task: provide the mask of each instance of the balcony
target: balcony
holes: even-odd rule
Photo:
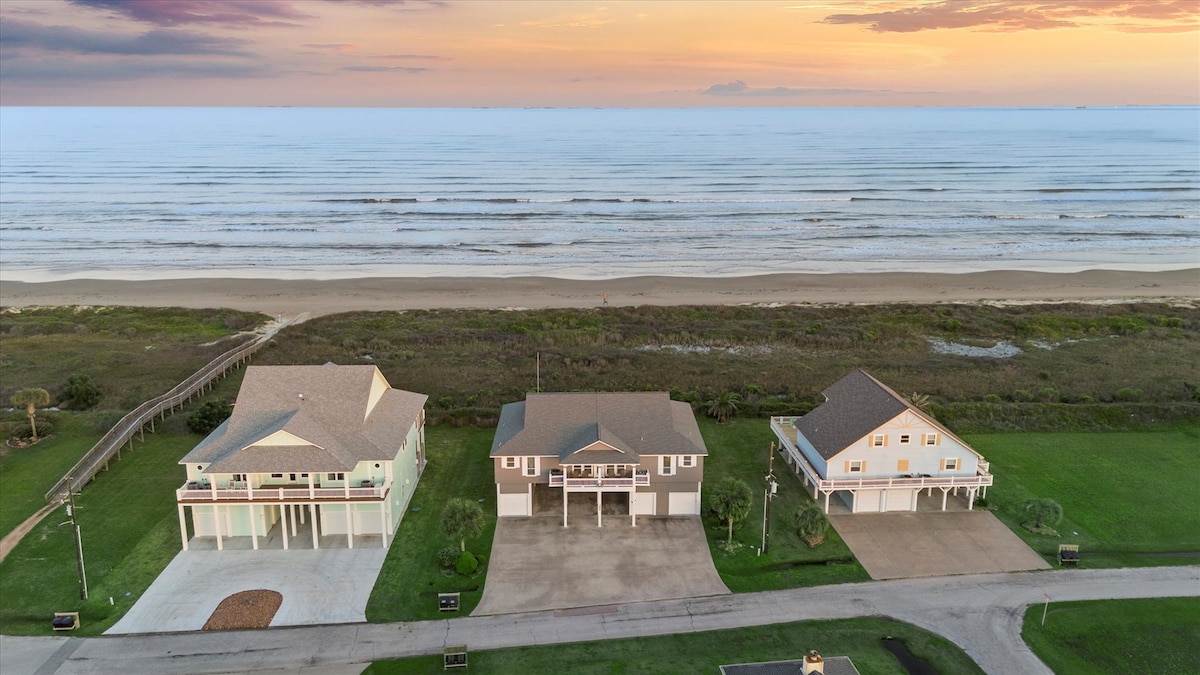
[[[569,491],[573,490],[616,489],[650,485],[649,470],[637,469],[631,472],[622,472],[626,475],[592,476],[573,473],[564,474],[561,469],[551,469],[549,476],[549,487],[562,487]]]
[[[211,502],[273,503],[306,501],[323,502],[368,501],[382,501],[386,498],[390,488],[389,484],[353,487],[348,486],[330,487],[309,487],[305,485],[294,485],[251,488],[242,484],[233,484],[224,488],[193,482],[188,482],[176,491],[178,502],[196,503]]]

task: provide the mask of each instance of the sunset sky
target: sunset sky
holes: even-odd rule
[[[519,2],[320,0],[4,0],[0,5],[0,105],[582,106],[683,107],[766,106],[939,106],[1200,104],[1200,0],[795,0],[775,2]]]

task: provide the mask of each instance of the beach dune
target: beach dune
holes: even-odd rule
[[[635,276],[609,279],[565,279],[545,277],[415,277],[308,280],[218,278],[191,278],[156,280],[114,280],[78,279],[38,282],[0,281],[0,305],[7,307],[82,305],[175,306],[194,308],[228,308],[291,316],[306,313],[312,316],[339,312],[447,308],[551,308],[654,305],[957,303],[993,302],[997,303],[1147,301],[1194,302],[1200,295],[1200,267],[1168,271],[1093,270],[1070,272],[990,271],[959,273],[925,273],[903,272],[809,274],[789,273],[734,277]]]

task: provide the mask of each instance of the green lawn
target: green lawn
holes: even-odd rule
[[[67,519],[63,510],[57,510],[30,532],[0,566],[0,634],[50,635],[48,620],[55,611],[81,611],[80,635],[96,635],[114,624],[132,605],[181,548],[173,491],[183,483],[183,473],[177,461],[201,439],[184,431],[182,416],[175,416],[159,426],[160,434],[146,434],[146,443],[136,442],[133,452],[123,452],[123,460],[111,462],[109,472],[102,472],[76,497],[90,596],[88,603],[79,600],[72,528],[59,525]]]
[[[1188,674],[1200,673],[1200,598],[1154,598],[1146,599],[1051,603],[1042,626],[1043,605],[1033,605],[1026,611],[1022,636],[1035,654],[1057,673],[1127,672],[1131,673]]]
[[[881,638],[888,635],[903,640],[913,654],[925,660],[939,672],[960,675],[983,672],[962,650],[945,639],[911,625],[882,618],[802,622],[740,629],[572,644],[517,648],[469,653],[470,670],[474,672],[536,674],[641,673],[669,674],[717,673],[719,665],[725,664],[798,659],[811,649],[817,649],[825,656],[849,656],[861,673],[885,674],[906,672],[895,658],[881,646]],[[438,655],[375,663],[365,672],[371,675],[391,675],[442,672],[442,657]]]
[[[1152,432],[1068,433],[1026,433],[971,435],[966,439],[989,460],[997,480],[987,494],[999,517],[1039,552],[1054,561],[1059,543],[1081,544],[1081,567],[1141,566],[1200,562],[1200,480],[1200,424]],[[1063,507],[1064,520],[1056,526],[1062,539],[1034,535],[1019,526],[1024,519],[1020,506],[1029,498],[1054,498]]]
[[[711,419],[703,418],[698,421],[709,452],[705,462],[705,488],[712,485],[723,476],[734,476],[743,480],[751,487],[754,498],[749,517],[734,528],[734,540],[743,546],[732,553],[726,551],[727,526],[708,514],[707,492],[702,498],[705,515],[705,527],[715,565],[727,587],[734,592],[748,592],[870,580],[869,576],[837,533],[830,527],[828,540],[817,548],[809,549],[791,529],[791,515],[797,505],[812,497],[804,491],[802,483],[776,454],[775,474],[779,487],[771,507],[770,542],[767,553],[760,556],[757,551],[762,542],[765,487],[770,443],[775,440],[767,419],[732,419],[725,425],[716,425]]]
[[[446,618],[437,610],[437,594],[443,592],[461,592],[460,617],[469,614],[481,599],[495,528],[495,487],[492,462],[489,455],[494,430],[469,427],[432,426],[426,428],[427,466],[402,522],[397,531],[366,608],[367,621],[388,622]],[[479,500],[487,518],[487,525],[479,537],[467,540],[467,549],[484,559],[481,568],[473,577],[442,574],[436,557],[438,550],[459,543],[445,538],[440,529],[440,513],[447,499],[461,497]]]
[[[5,455],[0,461],[0,536],[6,535],[46,504],[44,495],[94,444],[106,429],[102,429],[103,423],[111,419],[113,415],[57,413],[53,416],[54,432],[52,436],[31,447],[21,449],[3,448]]]

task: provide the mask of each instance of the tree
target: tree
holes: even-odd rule
[[[1048,498],[1041,499],[1032,499],[1025,502],[1023,509],[1035,519],[1035,528],[1040,529],[1045,525],[1052,526],[1056,525],[1063,517],[1063,509],[1055,500]]]
[[[59,399],[73,408],[81,410],[85,410],[94,407],[100,400],[102,396],[101,389],[86,375],[71,375],[60,392]]]
[[[927,407],[929,403],[929,395],[915,392],[908,395],[908,402],[915,408],[922,411],[927,411]]]
[[[30,422],[32,437],[32,442],[36,443],[39,440],[36,425],[36,407],[48,405],[50,401],[50,395],[45,389],[37,388],[28,388],[20,390],[13,394],[10,400],[15,406],[24,406]]]
[[[465,552],[465,538],[478,536],[482,532],[485,522],[485,516],[478,503],[464,498],[454,498],[448,502],[441,513],[440,526],[442,531],[446,536],[460,541],[460,551]]]
[[[714,399],[709,402],[707,411],[709,416],[716,418],[717,423],[722,425],[726,423],[727,418],[735,414],[738,408],[737,404],[742,398],[739,393],[726,390],[722,390]]]
[[[718,519],[727,522],[728,528],[728,536],[727,547],[732,547],[732,534],[733,524],[747,517],[751,508],[752,494],[750,487],[742,480],[732,477],[725,477],[714,486],[709,493],[710,499],[710,509]]]
[[[198,434],[205,435],[209,434],[232,415],[232,407],[225,400],[212,400],[206,402],[194,413],[187,420],[187,425],[189,429]]]
[[[815,501],[811,501],[806,499],[796,508],[792,515],[792,522],[798,536],[811,548],[818,546],[825,541],[829,524],[825,515]]]

